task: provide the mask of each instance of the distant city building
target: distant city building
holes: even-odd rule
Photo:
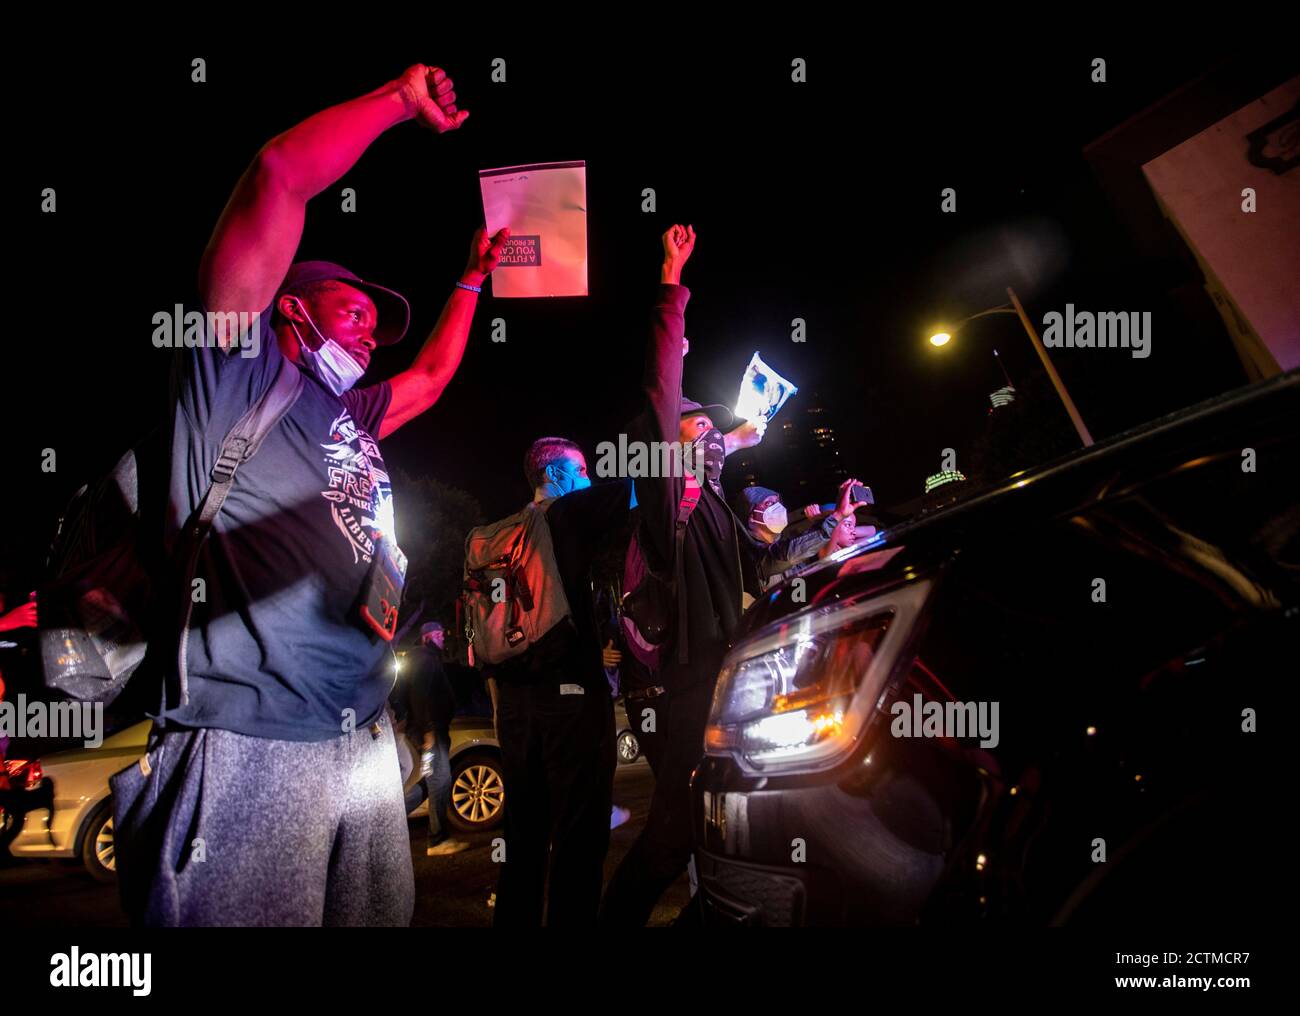
[[[762,479],[760,467],[755,449],[744,449],[729,456],[726,462],[726,482],[728,490],[737,490],[760,484]]]
[[[959,470],[944,470],[930,476],[925,480],[925,493],[930,493],[937,488],[953,482],[964,481],[968,478]]]
[[[792,400],[774,422],[777,434],[769,434],[764,443],[771,443],[778,456],[786,487],[783,491],[789,502],[810,501],[828,498],[849,475],[841,460],[837,442],[835,417],[815,392],[806,399]]]
[[[760,446],[735,452],[726,459],[725,486],[730,492],[757,484],[779,490],[788,505],[831,501],[848,473],[841,463],[834,416],[814,393],[805,400],[802,393],[783,407],[769,426]]]
[[[1016,395],[1016,391],[1013,386],[1007,385],[993,392],[989,396],[993,409],[1001,408],[1009,405],[1015,401]]]

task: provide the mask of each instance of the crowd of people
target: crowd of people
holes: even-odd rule
[[[165,545],[175,552],[208,502],[210,478],[222,475],[225,435],[289,367],[302,372],[302,390],[253,455],[242,462],[196,560],[208,594],[194,607],[179,659],[161,684],[147,753],[111,779],[121,898],[131,920],[146,925],[406,925],[415,903],[407,815],[429,801],[429,857],[466,849],[447,827],[450,727],[455,701],[444,671],[445,628],[430,621],[406,661],[405,692],[393,697],[389,647],[373,608],[377,584],[404,566],[380,441],[433,406],[458,370],[484,280],[497,265],[510,231],[475,233],[466,266],[411,367],[384,381],[357,387],[376,346],[400,341],[411,319],[404,297],[330,262],[295,262],[307,202],[339,180],[383,131],[412,118],[441,135],[464,124],[451,80],[441,69],[418,65],[371,93],[322,111],[266,143],[235,187],[198,268],[198,307],[221,316],[254,313],[260,343],[218,325],[214,346],[183,350],[176,361]],[[629,439],[688,447],[699,468],[592,485],[582,448],[563,437],[539,436],[524,455],[524,474],[547,535],[553,601],[568,604],[560,623],[521,638],[523,651],[492,660],[468,630],[493,706],[505,786],[505,845],[494,914],[498,926],[640,926],[691,861],[690,775],[699,760],[715,677],[748,601],[796,565],[870,535],[856,523],[855,479],[846,480],[832,502],[789,511],[776,491],[750,486],[729,500],[720,480],[726,455],[762,441],[765,422],[739,420],[723,405],[694,402],[682,392],[688,291],[681,278],[697,242],[693,226],[673,225],[664,235],[660,282],[649,304],[649,347],[641,390],[629,393]],[[606,887],[602,871],[614,823],[614,696],[621,696],[656,779],[648,820]],[[603,585],[592,573],[601,542],[631,533],[621,582]],[[640,589],[649,612],[657,590],[665,632],[653,637],[630,605]]]

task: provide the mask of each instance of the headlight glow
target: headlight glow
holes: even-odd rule
[[[850,750],[870,717],[894,661],[931,587],[928,580],[915,580],[870,598],[832,603],[791,617],[735,647],[724,662],[715,691],[705,742],[706,754],[732,756],[749,772],[797,771],[828,767]]]

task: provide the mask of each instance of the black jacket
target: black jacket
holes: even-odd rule
[[[767,546],[756,540],[733,514],[720,486],[705,482],[699,504],[691,514],[685,535],[684,580],[687,609],[688,662],[679,663],[675,645],[669,645],[662,677],[667,687],[687,686],[701,680],[713,680],[742,612],[741,594],[746,586],[745,571],[750,571],[751,594],[758,595],[756,568],[766,562],[807,555],[829,538],[823,528]],[[643,384],[644,410],[631,427],[633,437],[651,443],[679,441],[682,388],[684,311],[690,292],[683,286],[660,284],[653,309]],[[636,493],[643,520],[638,534],[648,565],[661,575],[673,575],[677,510],[685,487],[685,476],[636,478]],[[743,558],[754,567],[745,569]]]
[[[456,701],[444,665],[440,651],[435,648],[421,645],[407,654],[401,679],[406,688],[405,715],[408,736],[418,744],[427,732],[434,731],[446,737],[456,708]]]

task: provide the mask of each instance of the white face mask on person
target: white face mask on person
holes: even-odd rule
[[[777,503],[770,506],[760,513],[756,513],[755,521],[773,533],[778,534],[784,530],[788,523],[787,510],[783,504]]]
[[[364,373],[364,368],[334,340],[323,335],[312,320],[300,299],[297,305],[322,343],[317,350],[310,350],[302,339],[295,323],[290,322],[300,343],[302,363],[338,397],[352,388]]]

